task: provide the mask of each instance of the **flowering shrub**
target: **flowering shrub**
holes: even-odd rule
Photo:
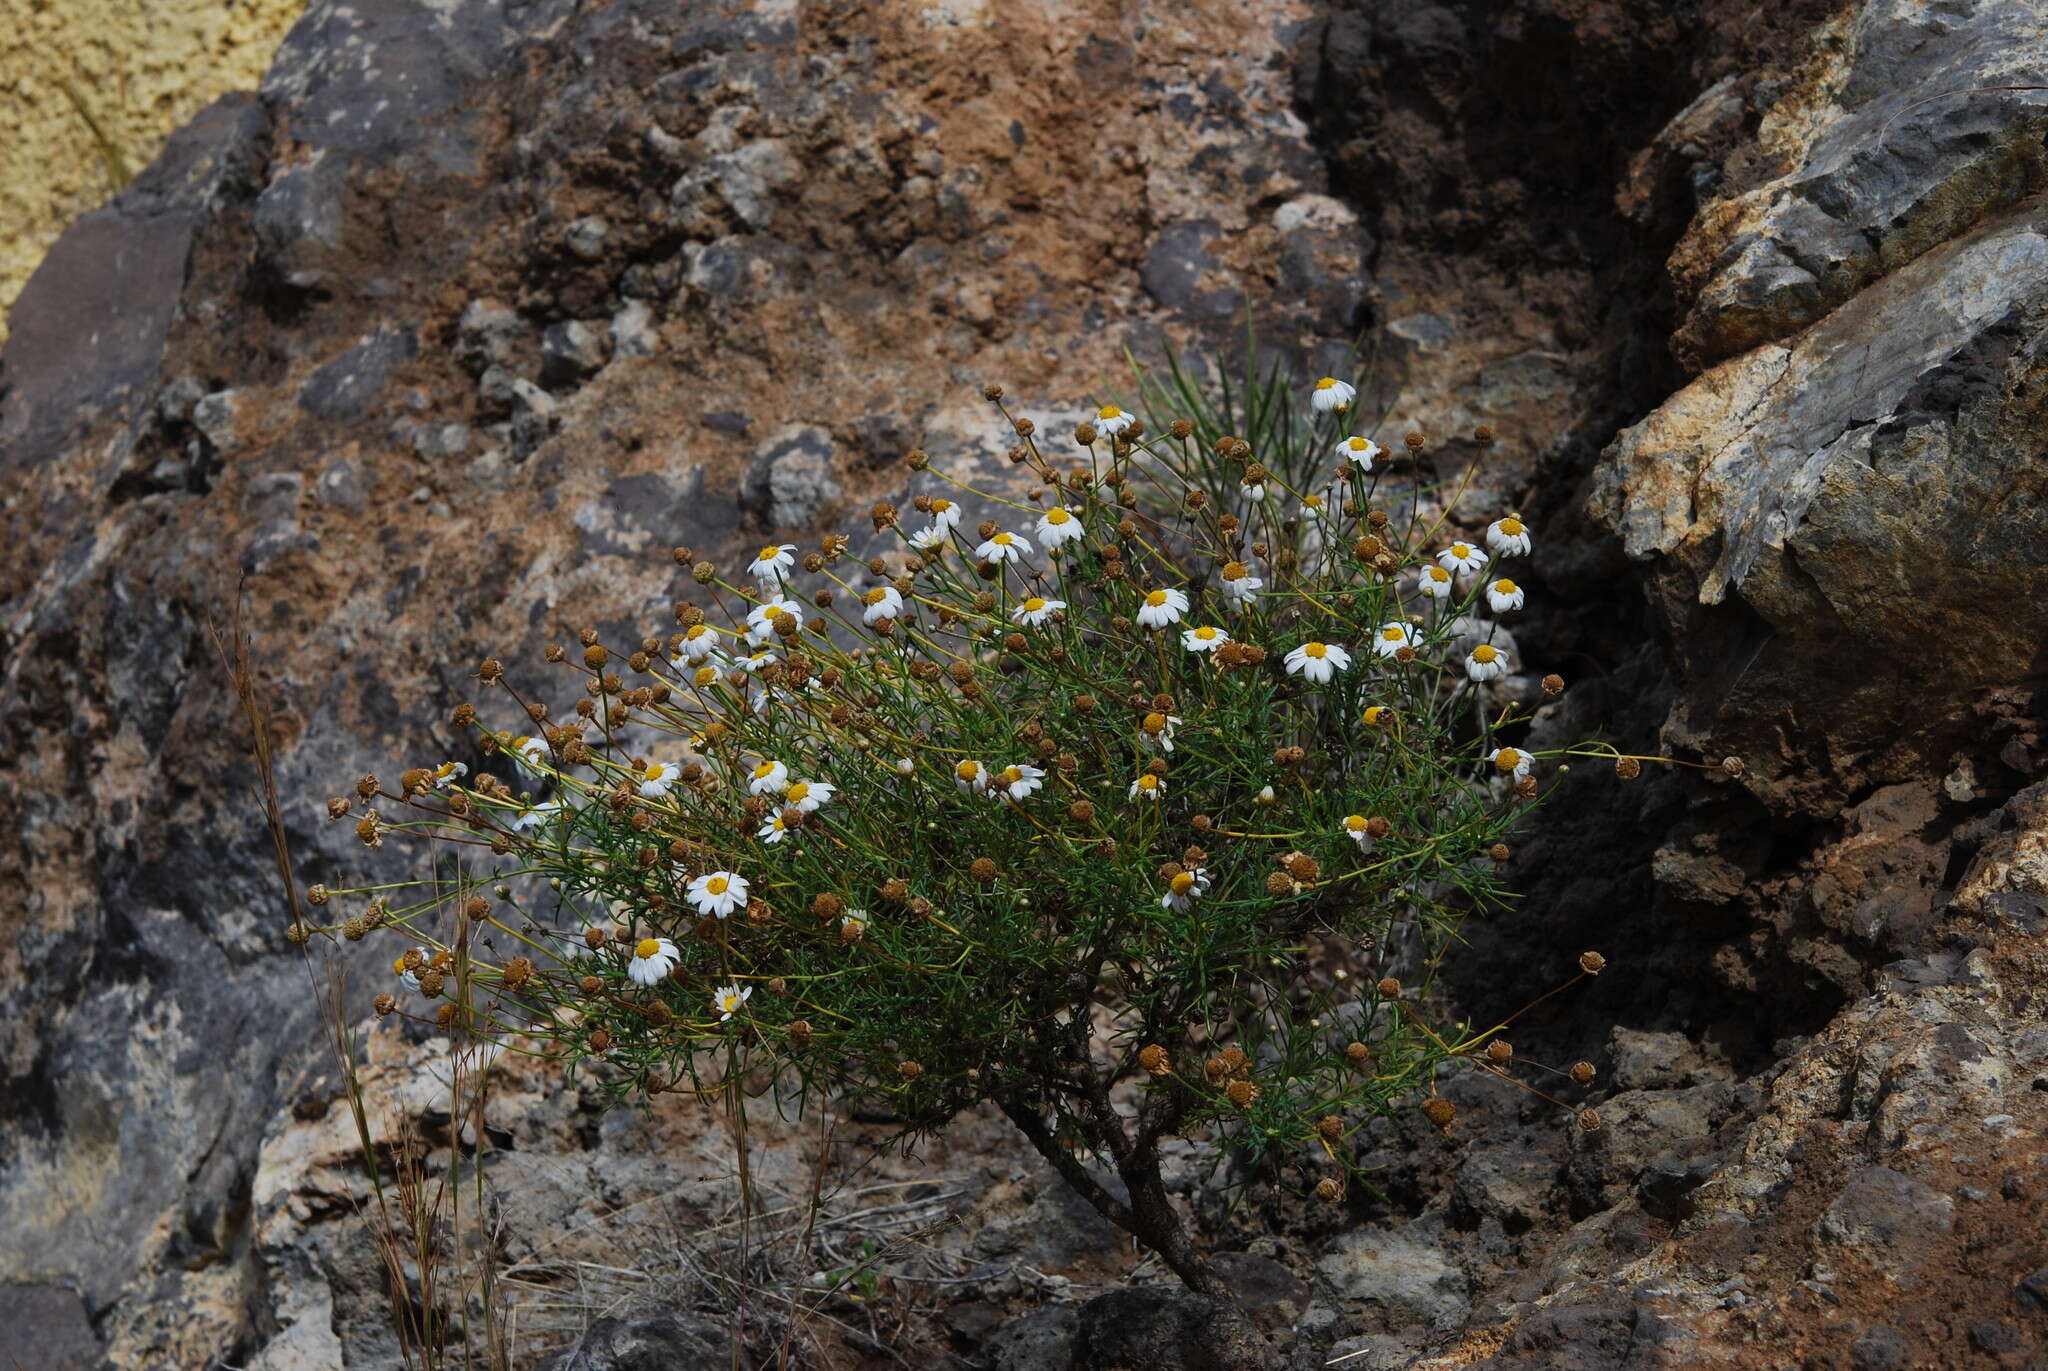
[[[546,651],[575,705],[559,712],[494,659],[476,674],[498,705],[459,708],[491,769],[441,761],[329,803],[370,846],[408,830],[476,854],[463,877],[392,888],[335,930],[356,939],[375,926],[402,940],[380,1007],[606,1064],[614,1091],[722,1090],[742,1077],[883,1102],[912,1134],[989,1100],[1094,1204],[1152,1246],[1198,1291],[1219,1287],[1164,1196],[1156,1149],[1166,1135],[1204,1135],[1244,1151],[1278,1181],[1341,1197],[1347,1134],[1416,1095],[1447,1122],[1433,1083],[1448,1061],[1505,1062],[1493,1032],[1429,1023],[1422,991],[1459,922],[1498,904],[1506,838],[1537,789],[1533,757],[1502,736],[1563,682],[1518,677],[1498,620],[1525,604],[1511,573],[1534,536],[1512,512],[1459,527],[1406,480],[1399,500],[1374,502],[1390,454],[1356,429],[1353,386],[1325,378],[1305,398],[1254,386],[1244,410],[1210,403],[1177,371],[1145,392],[1188,416],[1159,425],[1107,404],[1056,446],[986,392],[1016,436],[1014,489],[969,489],[919,451],[906,459],[928,496],[871,511],[879,553],[858,561],[841,533],[812,548],[771,542],[733,568],[674,552],[694,588],[669,636]],[[1090,1153],[1122,1177],[1118,1195],[1084,1161]]]

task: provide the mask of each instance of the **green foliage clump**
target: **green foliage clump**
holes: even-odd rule
[[[987,392],[1015,436],[1013,483],[975,489],[915,452],[911,509],[873,508],[874,555],[858,560],[841,534],[809,550],[774,542],[733,570],[675,551],[692,585],[668,637],[547,651],[576,693],[573,711],[558,716],[494,660],[477,673],[521,727],[495,732],[473,706],[457,712],[507,778],[449,763],[407,772],[395,794],[365,777],[357,830],[367,844],[407,830],[488,858],[377,903],[368,921],[405,933],[393,1005],[576,1062],[601,1059],[617,1092],[761,1087],[881,1099],[912,1135],[991,1100],[1104,1212],[1154,1245],[1198,1289],[1211,1281],[1159,1189],[1157,1142],[1167,1135],[1213,1136],[1301,1188],[1340,1195],[1345,1134],[1433,1085],[1446,1061],[1478,1058],[1492,1034],[1429,1021],[1426,990],[1463,920],[1501,904],[1504,843],[1537,788],[1531,757],[1501,738],[1555,682],[1515,676],[1497,622],[1523,602],[1502,564],[1529,551],[1529,533],[1512,514],[1455,537],[1455,503],[1404,474],[1397,499],[1375,503],[1392,455],[1357,429],[1352,387],[1325,380],[1304,400],[1267,381],[1213,404],[1177,370],[1141,386],[1160,424],[1109,404],[1055,444]],[[1081,1160],[1088,1153],[1118,1169],[1129,1197],[1109,1194]]]

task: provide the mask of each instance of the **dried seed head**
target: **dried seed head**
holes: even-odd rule
[[[297,946],[303,946],[308,943],[313,935],[313,930],[303,922],[295,921],[287,929],[286,935],[288,941]]]
[[[1582,1130],[1588,1132],[1598,1131],[1602,1126],[1600,1117],[1594,1109],[1585,1109],[1578,1114],[1578,1123]]]
[[[694,580],[701,584],[708,584],[714,581],[717,575],[715,564],[707,560],[695,563],[692,568],[692,575]]]
[[[603,1029],[597,1029],[591,1033],[588,1039],[590,1050],[595,1053],[602,1053],[608,1050],[613,1044],[613,1037],[609,1032]]]
[[[1382,816],[1372,816],[1367,821],[1366,832],[1375,839],[1383,838],[1391,832],[1391,823]]]
[[[1283,859],[1283,863],[1289,875],[1299,882],[1312,883],[1320,877],[1320,866],[1311,856],[1298,852],[1293,852]]]
[[[1600,974],[1606,967],[1606,958],[1596,951],[1585,951],[1578,959],[1578,964],[1581,970],[1587,974],[1594,975]]]
[[[1000,384],[990,383],[983,388],[984,398],[992,403],[1001,401],[1004,395],[1004,389]]]
[[[814,897],[810,905],[810,913],[821,920],[827,920],[839,917],[844,913],[846,907],[843,900],[836,894],[829,892],[823,892]]]
[[[1438,1096],[1425,1100],[1421,1107],[1423,1113],[1430,1122],[1441,1130],[1448,1131],[1456,1116],[1456,1111],[1450,1101]]]
[[[1723,758],[1721,764],[1722,770],[1732,778],[1741,778],[1745,773],[1746,768],[1742,759],[1736,756],[1731,755]]]
[[[306,896],[307,903],[316,906],[324,906],[330,898],[327,887],[323,884],[314,884],[308,888]]]
[[[1315,1187],[1315,1193],[1318,1199],[1325,1203],[1337,1203],[1343,1199],[1343,1187],[1334,1179],[1326,1177],[1320,1180]]]
[[[1247,1108],[1257,1097],[1259,1093],[1258,1087],[1249,1080],[1231,1080],[1225,1088],[1225,1095],[1233,1105],[1240,1109]]]
[[[1624,756],[1617,759],[1615,765],[1615,773],[1617,777],[1625,781],[1636,779],[1640,775],[1641,767],[1637,758]]]
[[[979,857],[970,862],[969,875],[977,883],[985,885],[991,884],[997,879],[998,869],[994,861],[986,857]]]
[[[1364,1067],[1370,1063],[1370,1051],[1363,1042],[1352,1041],[1345,1047],[1345,1055],[1348,1062],[1357,1067]]]
[[[1421,451],[1426,441],[1420,432],[1411,431],[1404,436],[1404,444],[1411,453]]]
[[[1488,1060],[1496,1065],[1505,1065],[1512,1061],[1514,1053],[1511,1044],[1504,1040],[1496,1039],[1487,1044],[1485,1054]]]
[[[580,979],[578,986],[581,993],[588,996],[594,996],[602,992],[603,986],[602,979],[595,975],[588,975]]]
[[[602,645],[592,644],[586,647],[583,658],[585,666],[593,670],[601,670],[606,664],[610,655]]]
[[[906,1081],[915,1081],[924,1074],[924,1069],[921,1064],[913,1060],[906,1060],[898,1065],[898,1073]]]
[[[922,896],[912,897],[906,908],[913,917],[921,919],[930,917],[934,910],[934,906],[930,900]]]
[[[1232,1044],[1221,1051],[1219,1057],[1226,1070],[1234,1075],[1245,1075],[1249,1066],[1249,1058],[1242,1048]]]
[[[440,995],[445,984],[445,973],[438,971],[428,971],[418,975],[418,983],[421,994],[428,998],[435,998]]]
[[[1156,1077],[1168,1074],[1171,1069],[1170,1057],[1166,1049],[1160,1044],[1149,1044],[1142,1047],[1138,1054],[1139,1064],[1150,1074]]]
[[[926,453],[919,449],[913,449],[904,459],[907,467],[913,471],[923,471],[929,464],[929,459]]]
[[[516,990],[532,977],[535,965],[528,959],[522,956],[511,959],[504,967],[501,976],[501,983],[507,990]]]
[[[397,1002],[394,996],[388,993],[381,993],[374,998],[373,1008],[378,1017],[387,1016],[396,1009]]]
[[[375,797],[381,788],[378,778],[373,774],[366,774],[357,781],[356,788],[358,797],[366,801]]]
[[[1597,1074],[1595,1066],[1590,1062],[1582,1060],[1575,1063],[1569,1070],[1569,1074],[1574,1083],[1582,1087],[1590,1085],[1595,1079]]]
[[[495,683],[503,676],[503,665],[498,659],[492,658],[483,661],[480,665],[476,674],[476,679],[485,684]]]
[[[1546,675],[1542,678],[1541,687],[1546,695],[1553,696],[1561,694],[1565,687],[1565,682],[1561,675],[1552,673]]]
[[[1400,981],[1396,977],[1389,976],[1381,979],[1377,984],[1378,993],[1384,998],[1397,998],[1401,993],[1402,987]]]
[[[1076,799],[1069,807],[1069,815],[1075,821],[1081,823],[1088,823],[1093,821],[1096,813],[1095,805],[1084,799]]]
[[[1512,854],[1509,845],[1497,842],[1491,845],[1489,852],[1491,859],[1497,863],[1504,863],[1509,860]]]
[[[893,878],[884,883],[881,889],[881,898],[889,904],[902,905],[909,896],[909,888],[906,881],[900,878]]]
[[[1334,1143],[1342,1139],[1344,1132],[1344,1122],[1339,1116],[1331,1115],[1321,1118],[1316,1129],[1323,1140]]]
[[[1479,424],[1473,431],[1473,440],[1476,445],[1483,447],[1490,446],[1494,440],[1494,433],[1490,426],[1485,424]]]

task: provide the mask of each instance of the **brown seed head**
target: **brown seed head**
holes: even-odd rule
[[[1596,951],[1586,951],[1579,956],[1578,963],[1582,971],[1591,975],[1596,975],[1603,971],[1607,965],[1606,958]]]
[[[1400,981],[1396,977],[1389,976],[1381,979],[1377,984],[1378,993],[1384,998],[1397,998],[1401,993],[1402,987]]]
[[[692,575],[694,580],[701,584],[708,584],[715,580],[717,575],[715,564],[707,560],[695,563],[692,568]]]
[[[1341,1201],[1343,1197],[1343,1187],[1334,1179],[1326,1177],[1318,1181],[1314,1192],[1320,1201],[1333,1204]]]
[[[810,905],[810,913],[821,920],[827,920],[838,917],[844,913],[846,906],[839,895],[829,892],[822,892],[814,897]]]
[[[1317,1126],[1318,1133],[1326,1141],[1334,1143],[1342,1139],[1344,1132],[1344,1122],[1339,1116],[1329,1115],[1321,1119]]]
[[[994,883],[998,874],[998,869],[994,861],[986,857],[978,857],[971,862],[969,868],[969,876],[979,884],[986,885]]]
[[[1156,1077],[1168,1074],[1171,1069],[1170,1057],[1166,1049],[1160,1044],[1147,1044],[1141,1048],[1138,1054],[1139,1064],[1150,1074]]]
[[[889,904],[902,905],[909,897],[909,888],[907,882],[900,878],[893,878],[884,883],[880,893],[883,900]]]
[[[1294,878],[1284,871],[1273,871],[1266,877],[1265,888],[1267,893],[1274,898],[1287,898],[1297,894],[1299,888]]]
[[[358,797],[366,801],[375,797],[381,788],[378,778],[373,774],[364,774],[355,785]]]
[[[1304,883],[1312,883],[1320,877],[1319,864],[1311,857],[1301,852],[1292,852],[1283,859],[1283,864],[1289,875],[1295,879]]]
[[[440,995],[445,984],[445,973],[438,971],[427,971],[418,975],[419,993],[428,998],[435,998]]]
[[[1623,781],[1634,780],[1639,776],[1641,771],[1640,763],[1637,758],[1625,756],[1617,759],[1615,765],[1615,774]]]
[[[1496,1039],[1487,1044],[1485,1055],[1490,1062],[1496,1065],[1505,1065],[1512,1061],[1514,1053],[1511,1044],[1504,1040]]]
[[[1252,1081],[1239,1079],[1230,1081],[1223,1091],[1231,1104],[1240,1109],[1245,1109],[1256,1099],[1259,1093],[1258,1087]]]
[[[1600,1117],[1596,1111],[1592,1109],[1581,1110],[1578,1116],[1578,1123],[1582,1130],[1588,1132],[1598,1131],[1602,1125]]]
[[[1346,1059],[1354,1066],[1363,1067],[1370,1063],[1370,1051],[1362,1042],[1352,1041],[1345,1048]]]
[[[1561,675],[1552,673],[1545,675],[1542,679],[1541,686],[1545,694],[1553,697],[1562,693],[1565,688],[1565,682]]]
[[[897,1069],[900,1076],[907,1082],[916,1080],[924,1074],[924,1069],[921,1064],[913,1060],[907,1060],[899,1064]]]
[[[395,1010],[397,1002],[394,996],[388,993],[383,993],[376,996],[373,1002],[373,1009],[379,1017],[387,1016]]]
[[[1450,1101],[1438,1096],[1424,1101],[1421,1107],[1425,1116],[1430,1122],[1441,1130],[1448,1131],[1456,1116],[1456,1111]]]
[[[1509,860],[1512,854],[1509,845],[1502,843],[1494,843],[1489,850],[1489,855],[1494,862],[1503,863]]]
[[[1227,1071],[1234,1075],[1242,1076],[1247,1073],[1250,1059],[1243,1049],[1234,1044],[1222,1050],[1219,1057]]]
[[[1731,755],[1723,758],[1721,764],[1722,770],[1732,778],[1740,778],[1745,774],[1746,766],[1740,757]]]
[[[593,670],[600,670],[605,666],[609,658],[608,651],[600,644],[590,644],[585,650],[583,659],[586,666]]]
[[[504,967],[501,976],[501,983],[507,990],[516,990],[533,976],[534,964],[528,959],[522,956],[511,959]]]
[[[609,1032],[603,1029],[597,1029],[590,1034],[588,1042],[591,1051],[595,1053],[602,1053],[608,1050],[613,1044],[613,1037]]]
[[[1574,1083],[1582,1087],[1590,1085],[1595,1079],[1597,1074],[1595,1066],[1590,1062],[1582,1060],[1575,1063],[1569,1070],[1569,1074]]]
[[[1078,799],[1071,803],[1068,810],[1071,819],[1080,823],[1088,823],[1093,821],[1096,813],[1096,808],[1092,803],[1084,799]]]

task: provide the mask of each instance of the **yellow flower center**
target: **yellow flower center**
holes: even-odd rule
[[[1454,543],[1450,549],[1454,559],[1465,560],[1471,556],[1472,550],[1469,545],[1461,543]]]
[[[871,606],[882,602],[886,595],[886,588],[876,587],[864,593],[862,598],[864,603]]]
[[[735,1013],[743,1002],[737,993],[728,992],[720,995],[719,1000],[719,1008],[722,1013]]]
[[[405,956],[401,955],[393,961],[393,970],[395,974],[403,975],[407,969]]]
[[[764,779],[773,774],[778,764],[774,762],[765,762],[755,768],[753,774],[754,779]]]
[[[521,735],[514,740],[514,747],[518,750],[523,750],[534,740],[529,736],[525,735]]]
[[[1212,641],[1219,636],[1219,630],[1212,627],[1205,626],[1194,630],[1194,636],[1201,641]]]
[[[665,776],[667,769],[663,764],[655,763],[649,765],[643,773],[644,780],[650,782],[658,781]]]
[[[708,893],[715,896],[722,895],[729,889],[729,882],[724,876],[715,876],[708,881],[706,888]]]
[[[773,561],[781,555],[779,546],[764,546],[757,556],[757,561]]]
[[[811,787],[808,783],[797,782],[787,787],[786,798],[793,804],[801,801],[809,795]]]
[[[1055,508],[1048,511],[1045,517],[1046,522],[1053,525],[1061,525],[1070,521],[1071,515],[1063,508]]]
[[[1013,540],[1011,536],[1006,532],[1000,532],[995,535],[991,541],[999,546],[1009,546]]]
[[[1383,723],[1386,712],[1384,707],[1378,706],[1370,706],[1364,712],[1362,718],[1363,723],[1369,727],[1379,727]]]
[[[1502,772],[1510,772],[1518,768],[1523,756],[1516,749],[1504,748],[1499,751],[1496,758],[1496,765]]]
[[[1313,509],[1320,509],[1323,503],[1321,495],[1311,494],[1304,497],[1304,503],[1305,507]]]
[[[1138,778],[1137,784],[1139,789],[1143,791],[1152,791],[1157,789],[1158,779],[1154,776],[1147,774]]]
[[[1431,580],[1441,583],[1450,581],[1450,573],[1440,566],[1432,566],[1427,569],[1427,574]]]
[[[700,668],[693,677],[694,684],[699,687],[710,687],[717,679],[717,669],[708,666]]]
[[[1023,779],[1023,773],[1019,766],[1012,765],[1004,769],[1000,774],[1006,783],[1013,785]]]
[[[1113,420],[1121,417],[1122,412],[1117,406],[1107,405],[1099,408],[1097,418],[1103,420]]]
[[[1022,607],[1026,613],[1037,613],[1045,609],[1046,601],[1041,597],[1032,596],[1023,601]]]
[[[1516,585],[1512,580],[1504,578],[1496,582],[1494,586],[1495,591],[1502,594],[1513,594],[1517,589]]]
[[[933,498],[930,503],[929,508],[934,515],[942,514],[952,509],[952,502],[942,498]]]
[[[1145,732],[1152,734],[1162,733],[1166,727],[1166,718],[1162,713],[1154,712],[1146,715],[1142,721],[1142,727]]]
[[[650,937],[639,941],[635,948],[635,956],[643,960],[656,956],[660,950],[659,942],[655,939]]]
[[[1405,634],[1399,626],[1388,626],[1381,631],[1383,639],[1390,642],[1399,642],[1405,640]]]
[[[1511,537],[1521,535],[1524,531],[1524,526],[1518,518],[1511,517],[1500,520],[1499,527],[1503,534]]]
[[[1320,642],[1311,642],[1303,646],[1304,655],[1310,658],[1319,660],[1325,658],[1328,650],[1326,645]]]
[[[1167,593],[1163,590],[1154,590],[1146,596],[1146,606],[1155,608],[1165,605],[1168,599]]]
[[[972,761],[966,761],[956,765],[956,775],[960,781],[972,782],[976,780],[980,773],[980,764]]]
[[[435,775],[438,777],[444,778],[453,774],[457,764],[452,762],[445,762],[436,768]]]
[[[1365,439],[1358,437],[1354,437],[1348,440],[1347,446],[1356,451],[1364,451],[1369,445]]]
[[[1227,564],[1222,572],[1225,580],[1238,580],[1249,576],[1249,569],[1244,563],[1234,561]]]
[[[1171,879],[1170,887],[1175,895],[1186,895],[1193,889],[1197,881],[1193,874],[1184,871]]]
[[[1335,378],[1325,377],[1318,380],[1316,384],[1315,389],[1319,391],[1325,391],[1335,387],[1338,383]]]
[[[1495,649],[1491,645],[1482,644],[1474,648],[1472,655],[1473,660],[1483,665],[1493,663],[1498,655]]]
[[[1352,833],[1363,832],[1366,828],[1367,822],[1363,816],[1354,814],[1345,818],[1343,822],[1345,828]]]

